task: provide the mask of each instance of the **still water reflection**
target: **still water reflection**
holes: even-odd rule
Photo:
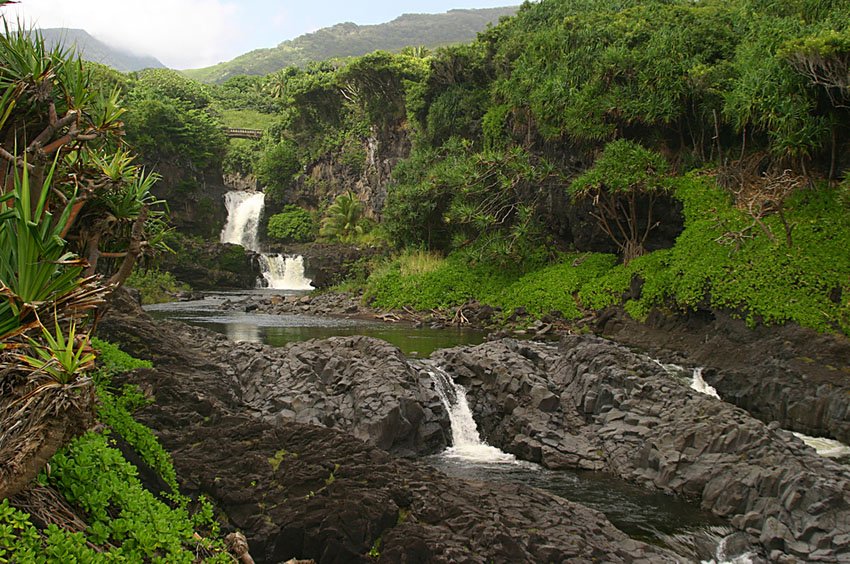
[[[151,305],[144,308],[156,319],[173,319],[215,330],[236,341],[259,342],[273,346],[282,346],[292,342],[336,336],[365,335],[382,339],[396,346],[407,355],[426,357],[436,350],[461,345],[482,343],[486,334],[482,331],[453,327],[437,329],[427,327],[417,328],[405,323],[392,324],[370,320],[323,317],[311,315],[277,315],[250,313],[239,311],[222,311],[221,307],[225,300],[245,297],[246,293],[206,295],[202,300]],[[251,296],[268,292],[250,292]]]

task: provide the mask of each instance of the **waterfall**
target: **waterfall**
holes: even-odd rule
[[[474,462],[492,463],[515,462],[515,457],[483,442],[480,438],[477,427],[467,401],[465,389],[454,381],[444,370],[435,366],[431,366],[425,371],[431,376],[438,394],[449,415],[451,425],[453,445],[444,452],[445,456],[463,459]]]
[[[261,253],[259,258],[262,274],[268,288],[277,289],[302,290],[313,290],[310,279],[306,278],[304,274],[304,261],[302,256],[288,256],[277,254],[266,255]]]
[[[228,214],[226,223],[221,233],[220,239],[221,243],[228,243],[240,245],[251,251],[259,252],[258,232],[260,219],[264,205],[264,194],[260,192],[232,191],[225,194],[225,204]]]
[[[837,458],[842,459],[850,457],[850,446],[844,444],[836,440],[820,437],[814,437],[796,432],[792,432],[807,445],[814,449],[818,455],[829,458]],[[690,387],[696,391],[720,399],[720,397],[715,388],[708,384],[702,377],[702,368],[698,367],[693,370],[693,374]]]
[[[703,369],[702,367],[694,368],[690,387],[696,391],[716,398],[721,399],[715,388],[708,384],[703,378],[702,373]]]
[[[258,287],[287,290],[312,290],[311,280],[305,277],[303,256],[287,256],[279,254],[266,254],[261,251],[259,243],[259,225],[264,206],[264,192],[232,191],[225,194],[225,204],[228,214],[227,221],[221,233],[220,242],[240,245],[259,254],[259,263],[262,276],[257,282]]]

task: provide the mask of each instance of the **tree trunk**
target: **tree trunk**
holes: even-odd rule
[[[90,380],[81,386],[43,389],[23,412],[16,402],[24,403],[22,399],[6,396],[0,403],[0,449],[0,499],[11,497],[23,490],[32,482],[54,454],[74,438],[85,432],[93,424],[94,398],[94,389]]]

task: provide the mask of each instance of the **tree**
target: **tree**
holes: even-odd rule
[[[626,264],[633,259],[646,253],[646,242],[652,230],[658,225],[653,216],[653,208],[658,196],[666,191],[662,176],[669,169],[666,160],[659,154],[631,141],[620,139],[607,144],[605,148],[592,167],[572,182],[568,189],[574,198],[591,200],[596,210],[591,213],[602,229],[618,247],[623,260]]]
[[[328,208],[320,230],[320,235],[328,239],[343,242],[352,242],[359,235],[363,234],[363,228],[360,223],[363,210],[363,205],[352,192],[347,192],[337,197],[332,205]]]
[[[92,365],[86,324],[88,312],[102,304],[107,293],[124,282],[141,254],[160,246],[164,230],[163,211],[149,193],[156,177],[145,173],[121,147],[123,109],[116,89],[105,91],[92,81],[92,74],[79,58],[72,58],[60,47],[48,49],[39,35],[25,30],[9,31],[0,38],[0,497],[10,496],[25,487],[57,449],[89,425],[93,412],[93,386],[84,371]]]

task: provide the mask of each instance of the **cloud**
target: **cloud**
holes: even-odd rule
[[[240,9],[238,2],[222,0],[148,0],[144,2],[105,0],[79,0],[58,2],[54,0],[25,0],[20,4],[6,9],[12,18],[19,17],[29,24],[41,28],[57,27],[80,28],[108,44],[140,54],[154,55],[171,68],[190,68],[206,66],[234,57],[232,45],[242,39],[246,31],[239,23]]]

